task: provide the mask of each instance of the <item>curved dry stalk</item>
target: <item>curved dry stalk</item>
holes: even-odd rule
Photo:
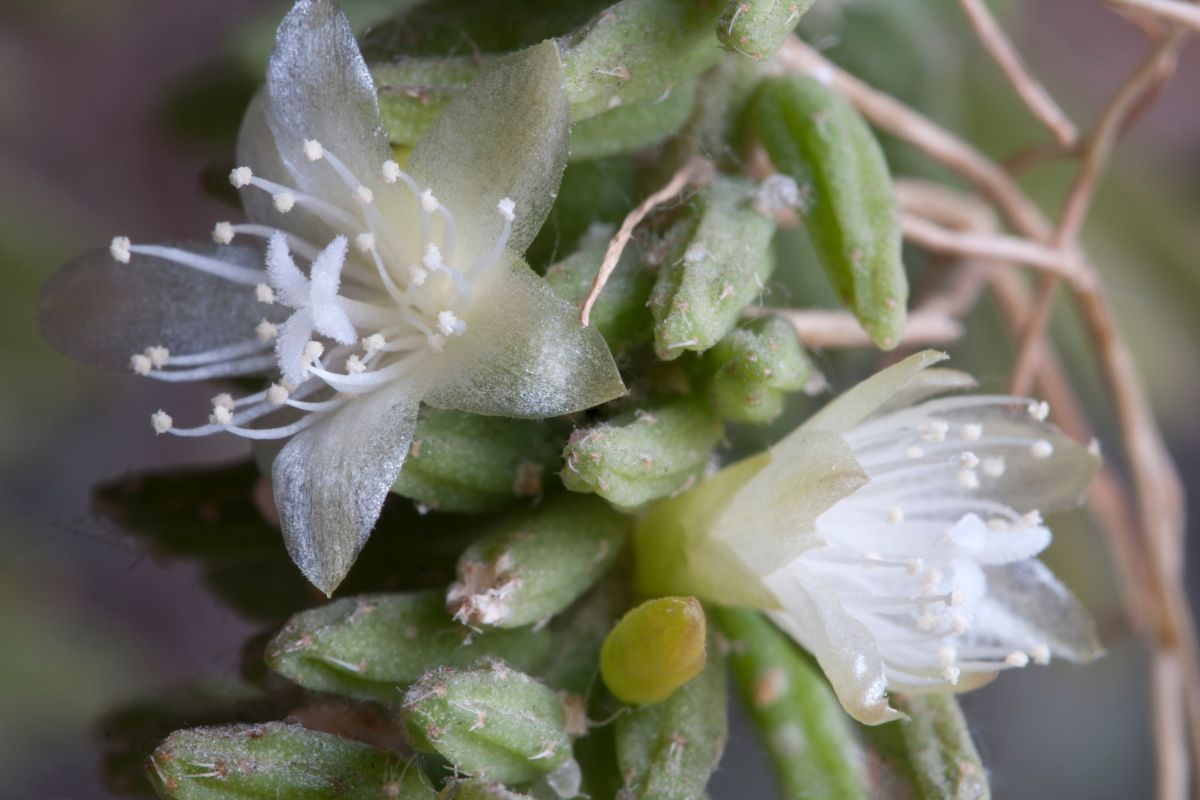
[[[1140,13],[1145,13],[1169,22],[1187,26],[1200,32],[1200,7],[1190,3],[1180,2],[1176,0],[1106,0],[1107,4]]]
[[[821,309],[762,308],[751,307],[745,311],[747,317],[778,316],[790,323],[803,343],[811,348],[855,348],[872,346],[870,339],[854,316],[844,311]],[[946,313],[918,309],[909,315],[897,346],[946,345],[962,337],[962,326],[958,320]]]
[[[1036,119],[1050,131],[1061,148],[1069,150],[1077,141],[1078,133],[1073,123],[1036,78],[1028,70],[1015,47],[982,0],[959,0],[959,4],[979,39],[1010,83],[1019,97]]]

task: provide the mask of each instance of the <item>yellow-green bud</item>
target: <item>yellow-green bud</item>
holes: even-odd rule
[[[717,24],[718,38],[726,49],[748,56],[756,61],[760,61],[774,54],[805,13],[813,5],[813,0],[730,0]]]
[[[782,412],[787,393],[803,389],[811,371],[810,363],[794,330],[786,321],[770,317],[736,329],[704,355],[705,366],[712,371],[708,391],[715,407],[722,417],[733,421],[760,424],[771,422]]]
[[[645,602],[627,613],[608,635],[601,650],[600,667],[605,684],[616,698],[629,704],[650,704],[662,701],[702,671],[706,662],[706,618],[701,604],[694,597],[664,597]]]

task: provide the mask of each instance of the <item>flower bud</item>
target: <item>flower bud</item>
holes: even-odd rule
[[[633,507],[677,492],[693,484],[703,475],[713,449],[720,440],[724,430],[719,420],[701,401],[685,398],[618,416],[607,422],[575,431],[563,453],[565,468],[561,474],[564,485],[572,491],[596,493],[618,506]]]
[[[736,329],[705,354],[705,365],[713,372],[708,389],[715,408],[722,417],[737,422],[762,424],[772,421],[782,412],[787,393],[803,389],[812,368],[793,328],[783,320],[771,317]]]
[[[501,509],[521,499],[541,495],[543,475],[554,466],[559,442],[548,422],[483,416],[425,406],[421,410],[407,460],[392,490],[431,509],[455,512],[481,512]]]
[[[533,800],[531,795],[512,791],[500,783],[484,780],[465,779],[467,780],[450,780],[438,795],[438,800]]]
[[[146,766],[151,782],[160,796],[177,800],[274,800],[284,797],[294,800],[321,800],[334,796],[348,800],[377,800],[382,797],[403,800],[433,800],[437,795],[419,768],[400,755],[359,742],[285,723],[274,722],[255,725],[237,725],[176,731],[153,752]]]
[[[866,797],[860,775],[863,756],[854,736],[849,719],[817,666],[783,633],[756,611],[714,606],[712,619],[730,642],[730,670],[744,706],[759,732],[785,797],[862,798]]]
[[[418,749],[438,752],[463,773],[507,783],[523,783],[553,772],[571,757],[571,744],[564,707],[555,692],[538,681],[497,661],[467,670],[439,668],[422,676],[405,694],[403,708],[405,723]]]
[[[570,160],[575,161],[603,157],[632,152],[655,144],[675,134],[687,122],[695,106],[696,94],[694,82],[688,81],[668,89],[660,96],[643,102],[618,105],[600,114],[580,121],[572,127]]]
[[[477,541],[463,553],[458,562],[458,578],[447,593],[447,607],[457,620],[473,627],[486,626],[514,628],[544,621],[566,608],[587,590],[608,570],[627,541],[632,522],[597,498],[560,495],[529,511],[513,516],[498,529]]]
[[[648,601],[628,612],[611,631],[603,644],[600,661],[601,673],[606,685],[615,697],[624,702],[634,704],[648,704],[662,701],[702,671],[705,665],[706,618],[701,604],[694,597],[665,597]]]
[[[339,600],[295,615],[267,647],[266,661],[274,670],[306,688],[368,700],[397,702],[406,686],[437,665],[469,666],[486,657],[503,658],[523,668],[535,669],[548,654],[551,644],[548,631],[521,630],[474,633],[455,622],[446,611],[439,590],[418,593],[365,595]]]
[[[618,764],[625,782],[618,796],[621,800],[690,800],[701,796],[710,775],[719,762],[727,736],[725,677],[724,658],[713,651],[704,670],[662,702],[637,708],[619,718],[615,725]]]
[[[988,793],[987,775],[969,731],[967,723],[956,699],[949,695],[931,694],[918,696],[893,696],[893,703],[910,717],[898,723],[904,744],[907,768],[901,772],[910,774],[915,782],[915,793],[925,797],[939,797],[960,799],[986,797]]]
[[[777,169],[799,182],[804,200],[799,209],[815,249],[833,285],[845,305],[851,309],[876,345],[886,350],[896,346],[905,322],[908,285],[901,257],[901,232],[892,181],[883,153],[865,121],[844,98],[813,77],[794,75],[767,81],[750,109],[750,123]]]
[[[743,54],[760,61],[774,54],[805,13],[813,5],[813,0],[730,0],[716,26],[718,38],[726,49]]]
[[[752,181],[719,176],[694,196],[687,217],[676,224],[677,245],[661,267],[650,302],[655,322],[655,349],[659,359],[673,360],[687,350],[704,352],[733,329],[743,309],[759,295],[775,266],[771,243],[776,227],[775,220],[754,208],[756,186]]]
[[[631,241],[626,247],[617,265],[591,310],[589,324],[595,326],[617,356],[649,340],[653,323],[646,303],[655,281],[655,272],[646,266],[637,243]],[[545,277],[552,289],[561,297],[578,305],[585,299],[596,276],[615,229],[611,226],[598,224],[592,226],[583,237],[576,252],[548,268]]]

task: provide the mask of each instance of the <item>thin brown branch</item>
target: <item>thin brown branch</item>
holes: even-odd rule
[[[585,328],[589,323],[590,312],[615,268],[637,225],[656,208],[680,194],[687,186],[699,182],[711,173],[711,163],[702,158],[693,158],[678,170],[663,187],[651,194],[628,214],[610,243],[591,287],[581,306],[580,321]]]
[[[1108,4],[1140,13],[1144,12],[1168,22],[1186,26],[1200,32],[1200,7],[1190,3],[1180,2],[1176,0],[1107,0]]]
[[[789,321],[805,346],[816,348],[854,348],[871,346],[870,339],[855,318],[849,312],[819,309],[752,308],[746,310],[748,317],[777,316]],[[962,334],[962,327],[956,319],[945,314],[932,311],[916,310],[910,314],[900,338],[899,346],[944,345],[958,340]]]
[[[1013,87],[1016,93],[1029,110],[1051,133],[1062,148],[1071,148],[1079,137],[1075,126],[1040,83],[1033,76],[1010,40],[982,0],[959,0],[959,4],[981,42]]]

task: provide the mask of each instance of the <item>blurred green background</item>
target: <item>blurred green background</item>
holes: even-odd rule
[[[89,511],[90,489],[100,481],[151,466],[228,460],[245,453],[240,441],[154,438],[145,419],[158,406],[202,409],[204,389],[168,386],[80,369],[41,342],[34,317],[38,284],[63,261],[120,233],[141,240],[200,238],[231,211],[204,192],[232,163],[231,137],[285,3],[262,0],[211,0],[189,3],[148,0],[5,0],[0,6],[0,359],[0,763],[7,796],[79,800],[108,797],[94,762],[105,735],[95,720],[119,701],[201,677],[235,678],[242,641],[257,629],[210,597],[193,565],[156,561]],[[1200,487],[1200,314],[1200,54],[1192,47],[1158,104],[1126,141],[1086,232],[1089,249],[1105,273],[1118,314],[1150,384],[1156,409],[1193,493]],[[1060,520],[1049,560],[1094,609],[1111,651],[1087,670],[1061,665],[1013,673],[964,700],[998,796],[1121,798],[1145,795],[1152,773],[1144,654],[1124,628],[1101,542],[1079,515]],[[833,58],[963,132],[998,157],[1044,138],[963,28],[950,0],[819,0],[800,30]],[[997,5],[1029,60],[1082,127],[1147,46],[1142,35],[1095,0],[1013,1]],[[1001,388],[1012,353],[986,305],[971,318],[972,335],[950,352],[990,388]],[[735,728],[726,761],[713,782],[713,799],[771,796],[751,732]],[[1062,313],[1055,331],[1106,443],[1113,443],[1107,405],[1078,329]],[[783,265],[771,303],[833,305],[817,273]],[[871,356],[816,355],[835,389],[843,387],[876,363]],[[1027,185],[1052,210],[1070,171],[1056,166],[1035,173]],[[893,146],[889,153],[899,174],[938,175],[910,152]],[[355,24],[364,25],[389,6],[387,0],[349,2]],[[798,264],[809,263],[801,236],[792,233],[783,250]],[[755,431],[741,437],[765,442],[769,434]],[[789,425],[806,410],[798,401]]]

